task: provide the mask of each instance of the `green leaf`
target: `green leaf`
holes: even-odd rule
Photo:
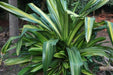
[[[37,26],[31,25],[24,25],[24,28],[23,26],[21,36],[23,36],[26,32],[31,31],[43,31],[43,30],[38,28]]]
[[[22,45],[22,39],[20,38],[17,43],[16,46],[16,51],[17,57],[19,55]]]
[[[22,69],[17,75],[23,75],[32,68],[30,68],[30,67],[26,67]]]
[[[75,17],[81,17],[79,15],[69,10],[67,10],[67,13]]]
[[[42,52],[42,48],[33,47],[31,48],[27,51],[32,51],[30,52],[34,51],[38,52]]]
[[[20,38],[20,36],[15,36],[17,37],[11,37],[2,48],[1,50],[2,54],[5,54],[8,49],[10,46],[13,40]]]
[[[38,32],[34,32],[35,35],[42,43],[48,40],[47,39],[45,36]]]
[[[48,9],[50,13],[50,17],[54,23],[55,23],[57,28],[61,34],[62,38],[61,36],[61,39],[66,40],[67,36],[68,38],[68,32],[69,34],[68,30],[69,26],[68,28],[68,15],[66,11],[67,7],[67,4],[65,0],[47,0],[48,8]]]
[[[47,72],[46,72],[50,64],[53,57],[54,52],[55,50],[55,46],[58,41],[59,40],[50,40],[46,42],[44,42],[43,47],[43,60],[42,58],[43,62],[42,60],[43,66],[44,75],[47,75]]]
[[[66,55],[64,51],[60,51],[60,52],[54,54],[54,57],[59,58],[65,58]]]
[[[80,13],[85,13],[83,12],[87,13],[84,11],[86,11],[90,8],[91,8],[94,4],[99,3],[97,2],[101,0],[90,0],[85,6],[83,9],[81,9]],[[89,12],[88,11],[88,13],[89,13]]]
[[[6,51],[6,52],[11,50],[16,49],[16,46],[15,46],[8,48]]]
[[[99,37],[95,39],[90,41],[87,45],[87,47],[90,47],[96,45],[96,43],[103,41],[107,38],[104,37]]]
[[[113,46],[113,23],[111,22],[106,21],[107,25],[107,29],[109,33],[109,36],[111,40]]]
[[[57,26],[59,31],[61,32],[62,31],[62,27],[60,21],[60,17],[58,13],[56,1],[54,0],[47,0],[48,9],[50,13],[50,17],[51,17],[53,21],[53,23],[54,21]]]
[[[79,49],[82,48],[85,41],[83,40],[81,40],[82,41],[78,44],[77,48]]]
[[[68,47],[67,50],[69,58],[70,66],[71,70],[71,74],[74,75],[80,75],[81,69],[81,67],[83,64],[80,53],[77,49],[78,48],[74,47],[70,49]]]
[[[81,2],[77,2],[74,4],[76,4],[74,8],[73,7],[73,12],[75,12],[77,8],[80,3]]]
[[[110,0],[90,0],[87,4],[81,11],[80,13],[82,13],[82,16],[86,16],[90,13],[101,7],[109,1]]]
[[[72,43],[73,46],[78,40],[79,39],[82,37],[84,37],[85,32],[84,31],[82,32],[75,37]]]
[[[103,48],[95,47],[90,47],[88,48],[82,49],[80,50],[81,56],[103,56],[108,57],[108,55],[106,54],[104,49]]]
[[[98,6],[97,4],[95,10],[101,7],[106,4],[109,0],[99,0],[98,4]],[[97,1],[98,1],[98,0],[97,0]]]
[[[50,65],[51,68],[54,68],[58,66],[59,60],[53,60]]]
[[[68,38],[67,46],[68,45],[70,45],[73,40],[73,39],[76,34],[79,29],[80,31],[80,27],[83,25],[83,21],[81,21],[78,23],[79,24],[75,26],[73,30],[70,34]]]
[[[24,63],[31,61],[30,57],[20,57],[18,58],[11,58],[4,61],[4,64],[7,65],[14,65]]]
[[[61,31],[63,38],[63,40],[66,40],[69,34],[68,33],[69,28],[68,30],[69,26],[68,28],[68,15],[66,11],[67,7],[66,1],[62,0],[56,0],[56,4],[58,13],[60,17],[59,20],[60,23],[62,27],[62,31]]]
[[[29,6],[32,10],[39,14],[44,20],[44,21],[48,22],[50,26],[59,36],[60,38],[61,36],[60,32],[59,32],[57,27],[56,26],[51,20],[42,10],[37,7],[32,3],[30,3]]]
[[[93,26],[95,19],[94,17],[85,17],[85,37],[87,42],[89,42],[91,37]]]
[[[21,10],[11,5],[4,2],[0,1],[0,7],[8,11],[22,19],[26,20],[31,22],[40,24],[40,25],[49,30],[51,29],[45,25],[39,20],[37,19],[33,16],[24,12]]]
[[[82,73],[86,75],[94,75],[92,73],[84,69],[82,69]]]
[[[42,56],[38,56],[34,57],[33,55],[32,60],[32,62],[35,63],[42,62]]]
[[[68,69],[69,67],[69,63],[65,62],[63,62],[63,65],[65,69]]]
[[[35,72],[43,68],[43,67],[42,63],[40,63],[36,65],[31,71],[31,72]]]

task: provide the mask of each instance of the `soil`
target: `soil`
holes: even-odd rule
[[[0,28],[1,26],[2,30],[0,30],[0,51],[2,46],[3,48],[4,43],[5,44],[9,37],[8,26],[9,28],[8,21],[6,20],[0,20]],[[20,66],[19,69],[17,65],[15,66],[0,66],[0,75],[17,75],[18,71],[20,71]]]
[[[4,45],[4,44],[7,40],[10,37],[8,36],[9,34],[8,34],[8,28],[9,26],[8,26],[8,21],[7,20],[0,20],[0,27],[2,27],[3,28],[3,31],[2,32],[0,32],[0,50],[2,46]],[[10,67],[9,66],[1,69],[1,68],[0,68],[0,75],[17,75],[17,73],[20,69],[17,68],[15,69],[15,66],[12,66]],[[96,18],[96,22],[99,22],[103,20],[107,20],[113,22],[113,14],[100,14],[100,15],[94,17]],[[97,33],[97,37],[100,37],[100,36],[106,37],[106,41],[110,41],[110,39],[109,39],[106,29],[105,30],[103,30]],[[112,47],[111,43],[107,43],[103,45]],[[105,75],[101,73],[98,73],[98,75]],[[1,66],[0,67],[1,67]],[[3,69],[3,70],[2,69]],[[1,70],[2,70],[2,71]],[[39,75],[39,74],[38,75]],[[41,74],[40,75],[41,75]]]
[[[0,30],[0,50],[1,48],[5,42],[6,42],[9,37],[8,30],[8,21],[4,20],[0,20],[0,26],[2,30]]]

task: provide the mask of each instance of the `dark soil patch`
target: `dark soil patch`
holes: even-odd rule
[[[8,28],[9,24],[7,20],[0,20],[0,26],[4,28]]]

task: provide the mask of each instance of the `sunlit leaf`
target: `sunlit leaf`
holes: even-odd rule
[[[5,3],[1,1],[0,2],[0,7],[14,14],[15,15],[16,15],[22,19],[35,23],[37,23],[46,28],[49,30],[51,29],[45,25],[39,20],[37,19],[33,16],[24,12],[21,10],[9,4]]]
[[[85,37],[87,42],[89,42],[91,37],[93,26],[95,19],[94,17],[90,18],[92,17],[85,17]]]
[[[113,45],[113,23],[111,22],[106,21],[107,23],[107,29],[109,33],[109,36],[110,38]]]
[[[25,63],[30,61],[30,58],[28,57],[20,57],[18,58],[11,58],[4,61],[4,64],[7,65],[14,65],[18,64]]]

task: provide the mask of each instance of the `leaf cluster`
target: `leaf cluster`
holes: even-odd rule
[[[92,74],[88,68],[87,61],[89,60],[88,57],[94,56],[98,56],[110,58],[113,56],[111,52],[112,52],[112,48],[106,47],[101,45],[105,38],[103,37],[96,38],[96,35],[97,31],[104,29],[102,28],[107,28],[112,42],[113,40],[113,23],[106,21],[98,23],[95,22],[95,18],[93,17],[87,17],[88,14],[93,11],[99,8],[108,2],[108,0],[92,0],[87,3],[80,11],[79,13],[75,13],[76,10],[78,6],[79,2],[75,6],[72,11],[68,9],[68,5],[66,0],[47,0],[48,10],[49,10],[49,14],[44,13],[41,9],[37,7],[32,3],[28,4],[28,5],[35,13],[28,14],[21,10],[15,7],[3,2],[0,2],[0,7],[6,10],[20,18],[29,22],[36,23],[36,25],[30,25],[28,24],[23,26],[20,36],[13,37],[9,39],[5,45],[3,46],[1,54],[3,55],[10,50],[16,48],[16,53],[18,57],[19,58],[8,59],[4,61],[5,65],[26,64],[28,64],[28,66],[21,70],[18,74],[19,75],[30,75],[35,75],[38,71],[43,71],[44,75],[61,75],[59,74],[68,75],[79,75],[82,73],[92,75]],[[14,44],[14,43],[11,42],[15,39],[18,39],[18,42]],[[101,24],[106,24],[102,27]],[[15,45],[12,48],[11,45]]]

